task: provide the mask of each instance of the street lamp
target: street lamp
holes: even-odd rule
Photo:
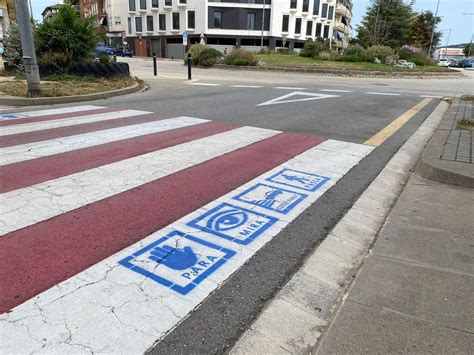
[[[264,32],[265,16],[266,0],[263,0],[262,18],[261,35],[261,49],[259,50],[263,51],[263,46]]]
[[[431,54],[433,42],[435,29],[436,23],[439,7],[440,0],[438,0],[437,5],[436,11],[435,14],[433,21],[432,28],[432,32],[431,37],[429,50],[428,54],[428,58],[431,58]]]

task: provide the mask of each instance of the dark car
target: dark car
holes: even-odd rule
[[[128,57],[133,57],[133,55],[132,51],[125,47],[119,47],[115,49],[115,52],[117,56]]]
[[[103,45],[104,44],[99,44],[98,46],[97,44],[95,51],[101,53],[103,53],[109,55],[116,55],[116,53],[115,49],[109,46]]]

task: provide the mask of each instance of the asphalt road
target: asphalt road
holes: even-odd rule
[[[399,130],[352,170],[315,204],[261,250],[229,280],[194,312],[152,349],[150,353],[222,353],[234,343],[272,296],[291,276],[303,262],[305,258],[321,241],[386,164],[392,156],[433,110],[442,96],[456,95],[472,92],[472,79],[415,80],[411,79],[396,80],[325,77],[294,74],[241,72],[195,69],[193,79],[197,80],[191,84],[185,81],[186,69],[180,62],[159,62],[160,77],[151,76],[151,62],[140,59],[129,60],[133,73],[145,79],[151,88],[147,92],[110,100],[107,105],[117,107],[138,108],[177,116],[184,115],[284,131],[308,134],[358,143],[364,142],[428,96],[433,96],[432,101]],[[264,103],[295,92],[336,96],[313,100],[282,103],[259,106]],[[280,100],[310,99],[312,95],[298,94]]]
[[[138,58],[125,60],[131,64],[132,73],[144,79],[150,88],[146,92],[90,103],[103,106],[150,111],[173,116],[189,116],[289,132],[295,132],[362,144],[422,101],[428,103],[347,174],[331,189],[264,247],[161,341],[150,352],[159,354],[180,353],[222,353],[236,341],[275,293],[298,269],[306,257],[324,238],[400,147],[416,130],[437,105],[441,97],[474,92],[472,78],[460,79],[399,80],[326,77],[308,75],[195,69],[193,83],[186,82],[186,68],[179,62],[159,62],[159,76],[153,78],[151,61]]]

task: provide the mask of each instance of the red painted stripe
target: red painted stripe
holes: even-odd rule
[[[118,111],[117,109],[109,108],[97,108],[99,109],[94,109],[83,111],[77,112],[73,112],[58,114],[31,117],[14,119],[2,121],[0,121],[0,127],[5,126],[9,126],[22,124],[29,123],[39,122],[53,120],[70,118],[74,117],[78,117],[103,113]]]
[[[229,130],[238,127],[229,123],[209,122],[191,126],[142,136],[104,144],[36,159],[0,166],[0,174],[1,178],[0,193],[3,193],[61,177],[133,157],[187,142]]]
[[[134,116],[95,122],[43,130],[18,134],[8,135],[0,137],[0,148],[24,144],[46,140],[53,139],[86,133],[101,130],[130,125],[169,118],[171,117],[160,114],[146,114]]]
[[[0,238],[0,249],[2,253],[0,260],[0,312],[5,312],[20,304],[60,282],[69,278],[182,217],[323,141],[321,138],[289,133],[283,133],[141,186],[37,224],[11,233]]]

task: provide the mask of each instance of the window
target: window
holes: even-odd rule
[[[151,4],[152,8],[158,8],[159,6],[159,0],[152,0]]]
[[[188,22],[187,27],[190,29],[194,29],[195,27],[195,11],[188,11]]]
[[[330,6],[329,8],[328,15],[328,20],[333,20],[334,10],[334,6]]]
[[[152,16],[148,16],[146,17],[147,21],[147,31],[149,32],[153,32],[154,30],[154,17]]]
[[[329,31],[330,27],[329,25],[325,25],[324,28],[324,33],[323,38],[329,38]]]
[[[247,30],[255,30],[255,20],[256,14],[254,13],[247,13]]]
[[[222,28],[222,12],[220,11],[214,11],[213,15],[214,21],[214,28]]]
[[[135,28],[136,32],[142,32],[142,18],[141,16],[137,16],[136,18],[135,16]]]
[[[309,0],[303,0],[303,6],[302,11],[304,12],[308,12],[309,10]]]
[[[165,6],[172,6],[172,0],[165,0]]]
[[[129,0],[129,11],[136,11],[136,5],[135,0]]]
[[[282,28],[282,32],[286,32],[286,33],[288,32],[289,24],[289,15],[283,15]]]
[[[320,4],[320,0],[314,0],[313,15],[319,15]]]
[[[159,30],[162,31],[166,31],[166,15],[164,14],[159,14]]]
[[[179,13],[174,13],[176,12],[172,13],[172,29],[175,30],[179,30],[180,26],[180,22]]]
[[[323,18],[327,18],[328,8],[328,4],[323,4],[322,7],[322,12],[321,17]]]
[[[128,33],[131,34],[132,32],[132,21],[131,17],[128,17]]]
[[[321,37],[322,25],[321,23],[317,23],[316,26],[315,38],[316,37]]]
[[[306,31],[306,35],[309,36],[313,35],[312,34],[313,21],[312,23],[312,21],[307,21]]]
[[[300,18],[296,18],[295,29],[295,34],[301,34],[301,27],[302,19]]]
[[[146,10],[146,0],[140,0],[140,10]]]
[[[296,9],[297,7],[297,0],[290,0],[290,9]]]
[[[187,4],[187,0],[179,0],[179,4]]]

